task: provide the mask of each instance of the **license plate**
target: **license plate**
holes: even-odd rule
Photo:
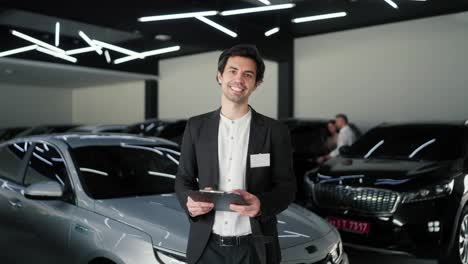
[[[327,219],[329,223],[330,223],[336,227],[337,229],[350,232],[361,234],[369,234],[370,232],[370,223],[341,218],[337,217],[328,217]]]

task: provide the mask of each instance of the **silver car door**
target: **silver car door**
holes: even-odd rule
[[[74,197],[66,167],[66,163],[57,148],[46,143],[36,143],[33,147],[32,154],[28,163],[24,179],[24,185],[29,186],[32,184],[45,181],[55,181],[62,185],[64,189],[64,197],[52,200],[44,200],[26,199],[23,204],[24,219],[28,231],[32,234],[28,243],[28,253],[30,258],[34,260],[32,263],[45,263],[49,264],[70,262],[69,256],[70,252],[68,240],[71,224],[76,207],[74,203]]]
[[[29,142],[15,142],[8,144],[3,144],[0,148],[0,239],[0,258],[2,263],[22,263],[25,261],[24,256],[24,247],[25,243],[30,240],[30,234],[25,227],[23,208],[24,198],[22,194],[23,188],[21,184],[23,180],[25,161],[27,157],[28,150],[31,145]]]

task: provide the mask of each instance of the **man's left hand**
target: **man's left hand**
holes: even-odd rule
[[[232,191],[239,193],[243,198],[246,201],[247,205],[240,205],[232,204],[230,205],[230,209],[242,215],[252,217],[258,216],[260,212],[260,208],[261,204],[259,199],[254,195],[244,190],[237,189],[239,190],[237,190]]]

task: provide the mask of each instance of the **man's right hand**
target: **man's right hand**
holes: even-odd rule
[[[186,203],[190,216],[194,217],[205,214],[209,212],[214,208],[214,204],[213,203],[205,202],[197,202],[195,201],[189,196]]]

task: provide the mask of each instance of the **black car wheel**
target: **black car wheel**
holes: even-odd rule
[[[452,248],[449,249],[449,254],[446,258],[442,258],[439,260],[439,264],[468,264],[468,207],[464,207],[462,213],[458,222],[457,230],[457,234],[455,237],[455,241],[453,241]]]
[[[459,244],[459,258],[460,262],[464,264],[468,264],[468,212],[467,208],[464,208],[461,220],[459,226],[459,230],[458,235],[459,241],[458,246]]]

